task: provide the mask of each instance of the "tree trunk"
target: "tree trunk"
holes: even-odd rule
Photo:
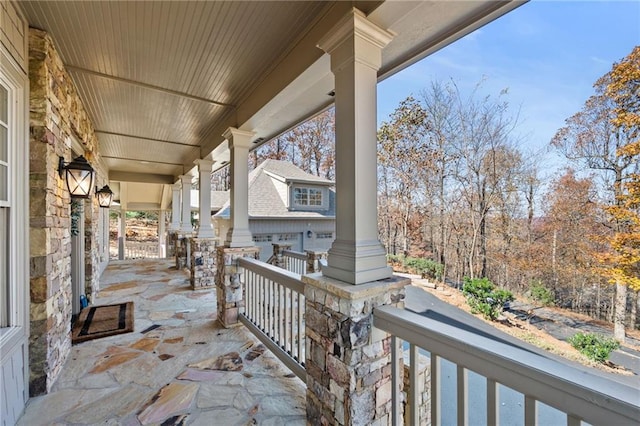
[[[614,337],[623,344],[625,341],[625,321],[626,311],[627,291],[627,287],[623,284],[617,282],[616,285],[614,315]]]
[[[635,330],[637,322],[637,316],[638,304],[640,303],[639,294],[640,296],[640,291],[633,291],[632,294],[632,300],[630,316],[629,327],[630,329]]]

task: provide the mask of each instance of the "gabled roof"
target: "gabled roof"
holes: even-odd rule
[[[324,218],[331,219],[335,218],[335,191],[332,187],[334,182],[305,172],[291,163],[284,161],[268,159],[263,162],[249,174],[249,218],[276,218],[319,219]],[[285,183],[300,183],[328,187],[329,201],[329,206],[327,210],[317,211],[290,211],[287,207],[288,192],[282,193],[277,189],[277,181]],[[230,217],[230,211],[229,200],[215,216],[226,218]]]

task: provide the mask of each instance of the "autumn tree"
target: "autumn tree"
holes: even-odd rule
[[[639,79],[637,78],[639,57],[639,52],[637,47],[629,56],[619,63],[615,64],[610,72],[598,79],[594,85],[595,94],[587,100],[582,110],[566,120],[566,126],[560,129],[554,137],[551,143],[569,159],[579,165],[597,172],[601,180],[603,199],[603,203],[613,209],[611,213],[625,207],[625,191],[629,191],[625,183],[631,180],[638,167],[638,156],[633,154],[638,135]],[[616,287],[616,303],[614,321],[615,337],[624,341],[624,333],[627,299],[627,282],[623,279],[611,278]],[[628,224],[626,219],[612,214],[610,224],[613,235],[622,235],[627,233]],[[612,248],[616,251],[615,243]],[[616,266],[610,263],[610,267]]]
[[[426,166],[427,159],[423,144],[425,132],[425,113],[421,106],[412,96],[404,99],[391,115],[389,121],[382,123],[378,132],[378,156],[380,185],[383,201],[382,208],[387,209],[382,214],[386,219],[382,229],[387,232],[384,239],[391,247],[395,248],[395,241],[399,236],[402,254],[408,255],[409,251],[412,216],[418,211],[418,201],[423,183],[418,177],[419,171]],[[395,254],[395,250],[390,251]]]

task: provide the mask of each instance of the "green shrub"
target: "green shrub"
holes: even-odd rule
[[[530,291],[531,299],[545,306],[551,306],[555,304],[555,299],[553,291],[544,286],[540,281],[536,280],[531,282]]]
[[[514,300],[513,294],[507,290],[501,289],[497,289],[491,281],[486,278],[472,279],[465,277],[463,287],[463,294],[466,298],[469,305],[473,313],[480,313],[486,318],[493,321],[498,317],[503,310],[505,304],[510,301]]]
[[[430,259],[407,257],[400,255],[387,255],[388,262],[400,264],[405,269],[413,273],[419,274],[424,278],[428,278],[441,280],[443,276],[444,266]]]
[[[608,359],[611,352],[620,347],[620,343],[616,340],[605,336],[593,333],[584,333],[580,332],[567,339],[567,340],[571,345],[588,358],[594,361],[602,363]]]

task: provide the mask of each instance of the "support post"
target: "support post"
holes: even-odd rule
[[[211,175],[213,163],[211,160],[200,159],[193,162],[198,165],[199,179],[199,218],[200,216],[197,238],[214,238],[215,234],[212,226],[211,213]]]
[[[256,134],[253,132],[242,131],[235,128],[228,128],[222,136],[228,141],[230,151],[231,185],[230,204],[231,210],[230,214],[231,226],[227,233],[224,245],[231,248],[250,247],[254,245],[249,227],[248,214],[248,154],[251,143],[251,138]]]
[[[376,96],[377,72],[381,65],[381,51],[391,40],[394,35],[369,21],[362,12],[354,8],[320,41],[318,46],[330,55],[332,71],[335,77],[336,155],[336,236],[328,255],[328,266],[322,270],[326,276],[353,284],[361,284],[391,277],[392,271],[386,262],[386,252],[378,239],[377,214]]]
[[[192,232],[193,228],[191,222],[191,176],[186,175],[179,176],[181,183],[181,212],[180,231],[184,234],[188,234]]]

